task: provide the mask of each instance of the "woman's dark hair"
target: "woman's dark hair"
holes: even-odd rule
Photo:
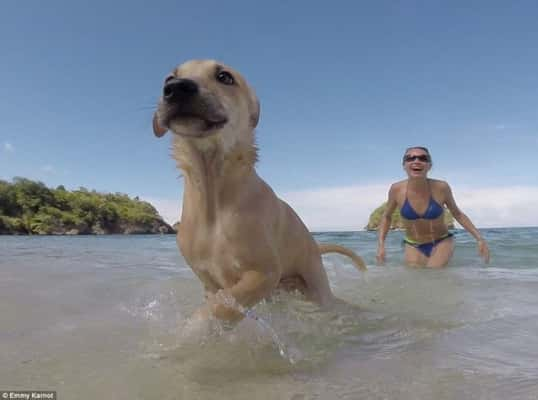
[[[426,147],[418,146],[411,146],[413,147],[408,147],[405,151],[402,160],[402,164],[405,164],[405,158],[408,152],[413,149],[418,149],[423,150],[428,156],[430,165],[431,164],[433,164],[431,155],[429,151]]]

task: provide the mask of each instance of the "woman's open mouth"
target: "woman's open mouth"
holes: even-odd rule
[[[415,166],[410,168],[412,169],[411,170],[414,172],[420,172],[424,171],[424,168],[422,167]]]

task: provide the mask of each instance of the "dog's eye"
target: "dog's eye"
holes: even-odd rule
[[[225,71],[221,71],[217,74],[216,79],[221,83],[222,83],[226,85],[232,85],[236,82],[235,81],[233,77],[229,72]]]

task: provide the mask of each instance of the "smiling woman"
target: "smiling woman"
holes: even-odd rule
[[[385,239],[390,226],[392,213],[398,206],[403,221],[406,233],[404,239],[406,264],[413,266],[444,267],[451,259],[454,248],[454,241],[444,221],[444,208],[448,208],[456,220],[477,240],[479,253],[485,261],[489,262],[489,250],[487,244],[469,218],[457,207],[450,188],[447,182],[428,178],[427,175],[432,165],[432,158],[427,148],[418,146],[405,149],[402,164],[409,178],[393,184],[389,191],[387,206],[380,222],[377,257],[378,263],[383,263],[385,259]]]

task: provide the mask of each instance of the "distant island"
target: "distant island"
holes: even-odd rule
[[[378,229],[382,216],[385,211],[387,203],[385,202],[371,213],[368,224],[365,229],[370,231],[374,231]],[[390,230],[399,230],[404,229],[403,221],[402,220],[399,209],[397,209],[393,212],[392,216]],[[454,218],[448,209],[445,208],[444,219],[448,229],[454,229]]]
[[[82,187],[77,190],[69,191],[62,186],[53,189],[49,188],[42,183],[23,178],[14,178],[11,183],[0,179],[0,234],[30,235],[34,234],[43,235],[117,234],[164,234],[175,233],[174,229],[164,221],[157,211],[149,202],[140,201],[136,196],[133,200],[127,195],[119,193],[99,193],[94,190],[90,191]]]

